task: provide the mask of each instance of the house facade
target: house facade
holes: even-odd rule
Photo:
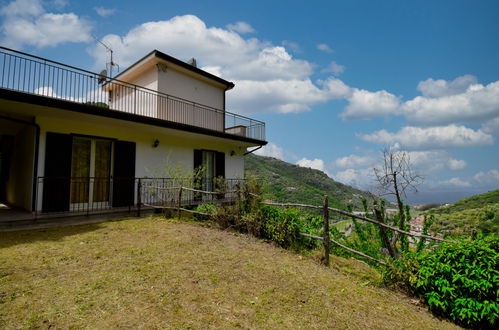
[[[214,190],[212,178],[244,179],[244,155],[253,148],[265,145],[265,123],[229,112],[225,108],[225,95],[235,84],[200,69],[192,63],[187,63],[155,50],[150,53],[113,78],[13,50],[0,47],[0,202],[28,211],[44,213],[107,209],[135,206],[139,201],[140,178],[153,177],[167,179],[179,171],[186,173],[203,167],[203,189]]]

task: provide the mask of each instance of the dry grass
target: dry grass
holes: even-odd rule
[[[310,258],[301,256],[247,236],[220,231],[193,224],[145,219],[19,232],[0,233],[0,328],[71,328],[291,328],[360,328],[365,329],[388,328],[454,328],[452,324],[435,318],[423,308],[413,305],[403,295],[369,285],[376,275],[361,263],[333,257],[333,267],[327,270]]]

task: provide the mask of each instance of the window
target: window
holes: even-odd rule
[[[110,198],[110,187],[112,152],[112,141],[74,136],[72,144],[71,173],[71,204],[92,203],[108,203]]]
[[[225,177],[225,155],[223,152],[219,152],[208,150],[194,150],[194,169],[202,168],[203,170],[201,174],[201,182],[202,190],[209,191],[215,191],[215,184],[214,179],[218,177]]]

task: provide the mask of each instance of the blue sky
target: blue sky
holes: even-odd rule
[[[267,123],[268,146],[259,153],[324,171],[339,181],[372,190],[372,170],[381,160],[380,150],[385,147],[408,151],[414,167],[426,178],[419,194],[408,199],[413,202],[452,201],[463,196],[498,188],[499,184],[499,16],[499,1],[251,1],[148,1],[139,6],[137,1],[1,0],[0,5],[1,44],[69,64],[97,71],[104,68],[107,54],[104,48],[96,43],[92,35],[114,48],[115,60],[122,69],[155,48],[184,60],[195,56],[200,67],[235,82],[236,88],[227,94],[228,110],[263,120]]]

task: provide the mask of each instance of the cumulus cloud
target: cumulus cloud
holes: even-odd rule
[[[241,34],[251,33],[255,32],[255,29],[249,24],[243,21],[238,21],[238,22],[231,24],[229,24],[226,26],[229,30],[237,32]]]
[[[450,170],[455,171],[464,169],[467,165],[466,161],[453,158],[450,153],[444,150],[427,150],[423,151],[407,151],[408,156],[411,164],[414,169],[418,172],[426,174],[441,170]]]
[[[485,133],[497,135],[499,134],[499,117],[496,117],[496,118],[486,121],[482,126],[482,131],[486,132]]]
[[[492,136],[479,130],[476,131],[468,127],[453,125],[447,125],[449,126],[419,127],[407,126],[394,133],[383,130],[377,131],[371,134],[359,134],[358,136],[365,141],[385,145],[393,145],[399,147],[411,149],[434,149],[454,147],[470,147],[488,145],[492,145],[494,141]]]
[[[340,65],[334,61],[332,61],[329,65],[329,66],[322,70],[322,72],[327,73],[331,73],[337,76],[341,74],[345,71],[345,67],[341,65]]]
[[[448,168],[451,170],[461,170],[465,169],[467,165],[466,161],[462,160],[453,159],[449,159],[447,163]]]
[[[475,174],[473,178],[478,182],[484,184],[493,184],[499,182],[499,171],[495,169],[494,169],[484,172],[482,171]]]
[[[485,86],[480,84],[475,84],[471,85],[462,93],[436,97],[429,97],[419,96],[409,101],[405,102],[402,108],[404,114],[410,122],[425,124],[438,124],[466,122],[481,122],[499,116],[499,80]]]
[[[321,159],[311,159],[303,158],[299,160],[298,160],[296,164],[302,167],[305,167],[314,169],[319,170],[323,172],[325,172],[325,164],[323,160]]]
[[[364,169],[345,169],[347,170],[337,172],[333,177],[336,180],[342,183],[363,189],[369,189],[373,184],[374,177],[372,169],[368,168]]]
[[[113,9],[101,7],[95,7],[94,9],[99,16],[103,17],[107,17],[113,15],[116,11],[116,9]]]
[[[344,119],[370,119],[377,116],[386,116],[399,113],[400,109],[400,98],[384,90],[375,92],[359,89],[353,89],[353,92],[347,99],[349,103],[340,115]]]
[[[324,43],[321,43],[317,45],[317,49],[324,52],[329,53],[333,53],[334,51],[330,46]]]
[[[334,161],[334,166],[338,168],[354,168],[370,166],[374,165],[376,162],[376,158],[371,156],[361,156],[353,154],[343,157],[339,158]]]
[[[472,85],[477,84],[477,78],[472,75],[464,75],[453,79],[455,80],[448,81],[440,79],[438,80],[434,80],[430,78],[424,81],[422,81],[418,84],[417,89],[421,92],[423,97],[434,98],[439,97],[459,94],[463,93]]]
[[[285,152],[283,148],[280,147],[273,143],[268,143],[268,144],[254,152],[254,154],[262,156],[277,158],[277,159],[284,160],[285,156]]]
[[[227,93],[227,107],[230,111],[242,113],[275,112],[284,113],[306,111],[316,104],[323,103],[336,98],[343,98],[350,94],[351,89],[338,79],[332,77],[316,82],[312,81],[313,65],[307,61],[295,58],[283,47],[253,38],[246,39],[234,30],[208,26],[200,19],[194,15],[175,16],[169,20],[144,23],[130,30],[122,36],[111,34],[104,37],[102,41],[114,48],[115,60],[122,67],[126,67],[153,49],[158,49],[180,59],[196,58],[201,67],[236,84],[236,88]],[[106,61],[106,50],[96,45],[88,50],[95,59],[96,68]]]
[[[438,182],[442,185],[447,185],[459,187],[470,187],[472,186],[471,183],[465,180],[460,179],[460,178],[455,177],[448,180]]]
[[[38,47],[56,46],[59,44],[67,42],[87,42],[91,41],[91,27],[90,23],[73,13],[65,13],[59,14],[47,13],[44,9],[40,0],[15,0],[0,9],[0,13],[3,18],[3,22],[0,28],[2,35],[2,43],[7,46],[19,49],[26,45],[30,45]]]
[[[428,79],[419,83],[417,89],[423,94],[405,102],[398,97],[387,91],[371,91],[356,89],[347,100],[349,103],[340,115],[343,119],[368,119],[390,115],[400,115],[405,117],[409,123],[420,125],[434,125],[466,123],[483,123],[488,120],[492,120],[499,116],[499,81],[494,82],[484,85],[477,83],[476,77],[468,74],[449,81]]]

